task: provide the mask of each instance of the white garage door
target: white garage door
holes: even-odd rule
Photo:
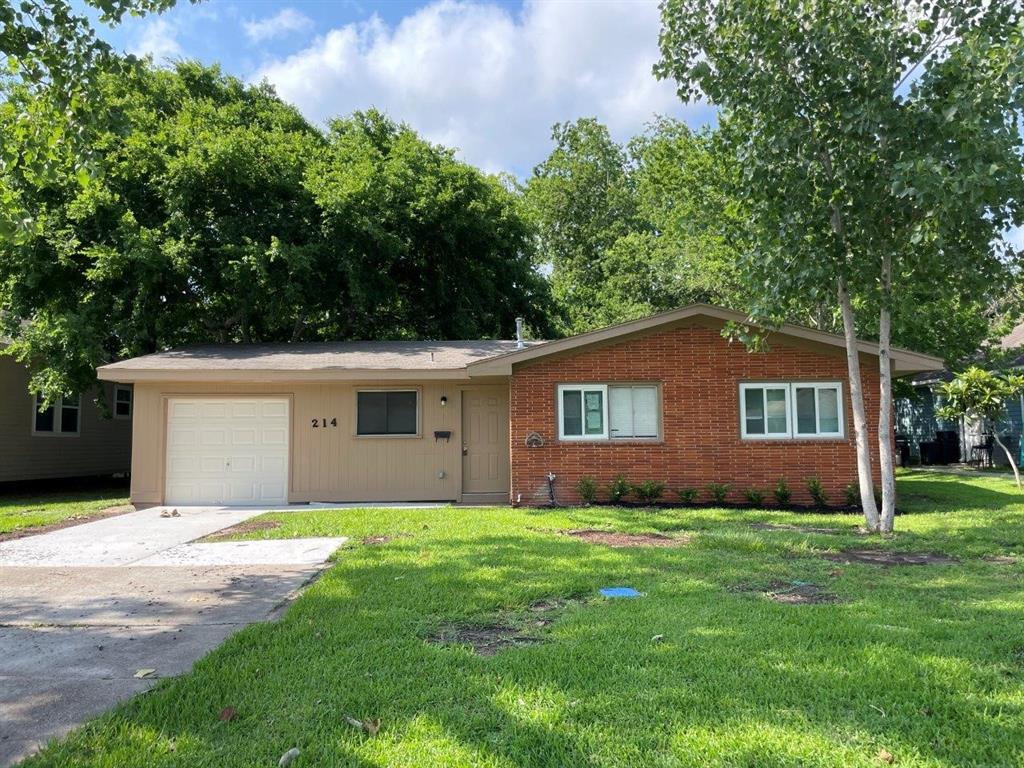
[[[235,505],[281,503],[287,502],[289,421],[287,400],[278,398],[173,398],[168,404],[167,461],[165,503],[185,505]]]

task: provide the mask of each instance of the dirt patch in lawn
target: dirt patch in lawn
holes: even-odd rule
[[[831,604],[843,601],[840,597],[816,584],[799,582],[795,583],[775,582],[763,593],[772,601],[788,604]]]
[[[282,524],[280,520],[274,520],[270,519],[266,520],[255,519],[243,522],[208,535],[201,540],[205,542],[229,540],[234,537],[255,532],[273,530],[280,528]]]
[[[691,540],[688,535],[671,536],[655,533],[636,534],[590,529],[575,529],[562,532],[566,535],[586,541],[590,543],[599,544],[615,548],[632,547],[673,547],[685,545]]]
[[[1019,561],[1018,557],[1003,555],[995,555],[982,558],[988,563],[1004,565],[1016,565]]]
[[[784,524],[760,523],[751,523],[750,527],[757,530],[824,534],[835,535],[840,535],[848,533],[863,533],[859,530],[824,527]]]
[[[816,584],[799,581],[780,581],[772,581],[766,588],[763,583],[745,583],[729,588],[730,592],[755,593],[763,595],[773,601],[786,604],[834,604],[846,601],[844,599]]]
[[[521,629],[505,624],[497,623],[493,624],[444,624],[426,639],[429,643],[446,646],[461,645],[471,646],[478,655],[488,657],[493,656],[502,650],[543,642],[540,638],[528,636]]]
[[[43,525],[17,529],[0,534],[0,542],[13,540],[50,532],[106,518],[134,512],[135,508],[131,505],[119,505],[80,515],[76,515]],[[25,512],[40,511],[44,510],[26,509]]]
[[[858,563],[877,565],[887,567],[906,565],[947,565],[958,564],[959,560],[943,553],[927,552],[904,552],[873,550],[863,549],[821,553],[820,557],[831,561],[849,564]]]
[[[364,537],[361,541],[362,544],[366,546],[375,546],[387,544],[397,538],[411,538],[412,534],[406,533],[396,533],[398,534],[387,535],[381,534]]]

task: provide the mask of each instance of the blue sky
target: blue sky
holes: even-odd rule
[[[393,0],[387,3],[364,0],[212,0],[196,5],[179,0],[179,5],[163,15],[126,20],[119,28],[100,30],[119,50],[152,55],[159,64],[182,57],[220,63],[226,71],[249,81],[270,80],[284,99],[297,105],[314,123],[372,105],[413,126],[428,139],[457,148],[463,158],[489,171],[508,171],[523,177],[549,153],[551,124],[590,115],[600,118],[620,140],[640,132],[655,115],[676,115],[696,127],[715,119],[713,110],[704,105],[682,105],[669,82],[658,82],[650,73],[657,56],[659,21],[656,0]]]

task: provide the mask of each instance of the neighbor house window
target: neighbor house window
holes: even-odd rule
[[[73,436],[79,434],[80,416],[80,397],[76,395],[57,398],[54,404],[42,410],[43,398],[37,394],[34,400],[33,427],[32,434],[45,435],[58,435]]]
[[[131,388],[121,385],[115,385],[114,396],[114,417],[121,419],[130,419],[132,414],[132,392]]]
[[[564,384],[559,386],[557,396],[559,438],[565,440],[603,440],[623,438],[657,438],[659,434],[659,401],[657,385]]]
[[[414,390],[402,390],[398,391],[361,391],[357,393],[357,435],[376,436],[399,435],[409,436],[418,434],[417,408],[418,404],[418,392]]]
[[[740,416],[742,437],[749,439],[783,439],[805,437],[842,437],[843,429],[841,384],[837,383],[774,382],[770,383],[745,383],[740,385]]]

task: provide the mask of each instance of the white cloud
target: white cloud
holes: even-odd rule
[[[264,40],[310,29],[313,25],[312,19],[293,8],[287,7],[272,16],[257,20],[251,20],[243,21],[243,27],[248,38],[254,42],[260,42]]]
[[[693,122],[712,119],[713,110],[704,106],[684,106],[678,100],[673,83],[656,81],[650,71],[658,56],[659,14],[655,0],[610,0],[598,3],[526,1],[520,16],[483,2],[436,0],[391,27],[378,18],[333,29],[293,55],[266,63],[253,77],[271,81],[283,98],[295,104],[314,122],[374,106],[411,125],[430,140],[459,148],[464,158],[488,170],[510,170],[524,175],[550,151],[550,130],[552,123],[593,115],[605,122],[619,139],[638,133],[655,114],[686,116]]]
[[[152,56],[155,63],[160,64],[169,59],[180,58],[184,56],[184,51],[177,39],[179,31],[177,25],[166,18],[153,18],[145,22],[135,40],[133,45],[129,48],[129,52],[139,57]]]

